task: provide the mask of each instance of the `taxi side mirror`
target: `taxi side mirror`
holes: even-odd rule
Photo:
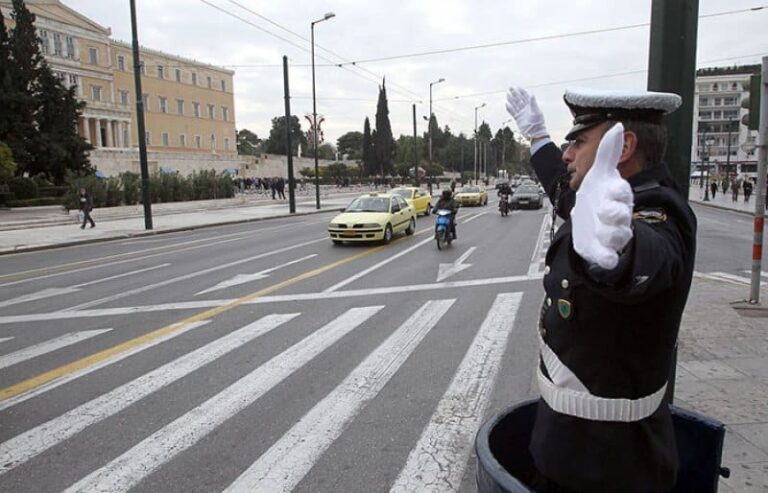
[[[392,213],[395,213],[400,211],[401,209],[399,205],[395,204],[396,205],[392,205],[391,209]]]

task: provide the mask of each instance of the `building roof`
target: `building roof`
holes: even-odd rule
[[[111,34],[111,29],[104,27],[65,5],[59,0],[26,0],[25,4],[30,12],[41,18],[45,18],[91,31],[107,36]],[[0,0],[0,5],[12,10],[12,2],[9,0]]]
[[[186,64],[209,68],[209,69],[232,75],[236,74],[234,70],[228,69],[192,59],[166,53],[162,51],[144,47],[145,46],[140,46],[140,52],[161,57],[172,59]],[[132,49],[132,43],[112,39],[111,41],[112,45],[124,48],[130,50]]]

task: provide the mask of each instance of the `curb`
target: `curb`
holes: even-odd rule
[[[112,236],[81,240],[26,247],[19,247],[12,249],[0,249],[0,256],[9,255],[19,253],[26,253],[95,243],[134,238],[201,229],[212,227],[240,224],[276,219],[296,217],[312,215],[333,212],[337,212],[339,208],[330,208],[312,211],[283,214],[265,217],[248,219],[242,219],[181,227],[158,230],[152,230],[133,233],[124,233],[116,234]]]
[[[724,206],[717,204],[695,200],[689,200],[689,202],[699,205],[711,208],[737,213],[754,217],[754,211],[750,212],[739,209],[735,209]],[[768,217],[768,212],[767,210],[764,216]]]

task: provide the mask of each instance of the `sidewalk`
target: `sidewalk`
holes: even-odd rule
[[[680,331],[675,403],[723,422],[728,426],[722,464],[731,468],[731,479],[721,480],[721,492],[768,492],[768,308],[747,310],[733,303],[748,297],[750,286],[695,276]],[[288,216],[288,202],[246,195],[224,200],[153,205],[154,231],[144,231],[143,209],[137,206],[95,210],[97,228],[81,230],[76,223],[76,214],[64,215],[57,207],[7,211],[0,210],[0,254],[181,230],[207,226]],[[333,211],[345,205],[362,190],[343,192],[328,188],[322,192],[320,212],[315,209],[314,194],[297,197],[297,215]],[[703,201],[702,191],[695,185],[689,192],[690,202],[753,214],[754,203],[732,202],[731,197],[720,194],[708,202]],[[768,290],[764,290],[763,299],[768,299]]]

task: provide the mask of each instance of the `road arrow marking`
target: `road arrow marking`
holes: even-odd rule
[[[451,276],[460,272],[472,266],[472,264],[462,264],[473,252],[477,248],[473,246],[469,248],[466,252],[453,263],[448,264],[444,263],[439,264],[439,270],[436,282],[440,282]]]
[[[21,349],[15,352],[0,357],[0,369],[5,368],[50,352],[69,346],[112,330],[112,328],[104,329],[91,330],[69,333],[48,341]]]
[[[311,254],[304,257],[252,274],[240,274],[228,280],[222,282],[208,289],[196,293],[196,296],[238,285],[258,280],[269,277],[269,273],[273,272],[279,269],[311,258],[317,256],[317,254]]]
[[[124,277],[137,274],[171,265],[170,263],[167,263],[143,269],[128,272],[83,283],[73,286],[61,288],[48,288],[43,290],[0,302],[0,308],[12,305],[68,294],[80,291],[84,287],[99,283]]]

